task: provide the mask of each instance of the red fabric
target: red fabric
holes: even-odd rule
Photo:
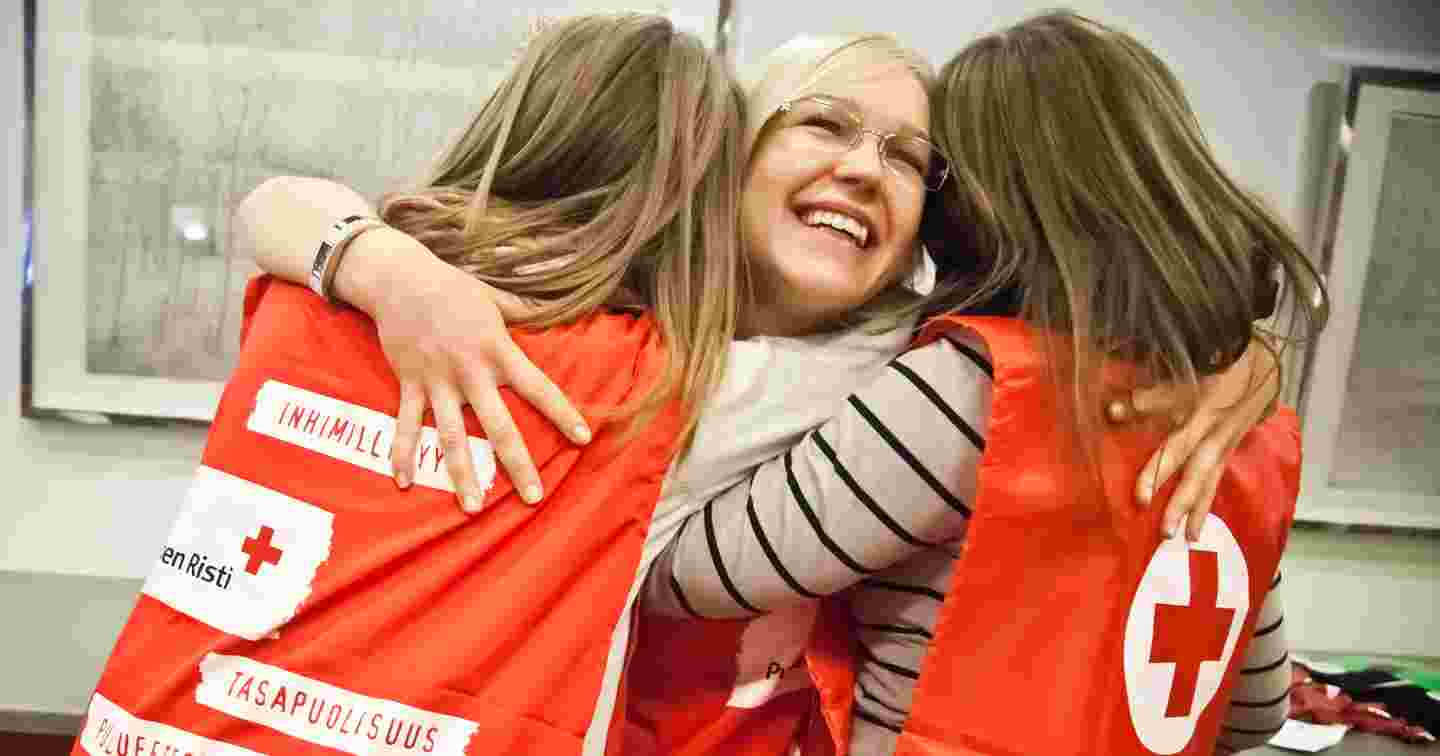
[[[783,671],[765,672],[780,675],[788,684],[769,699],[752,706],[730,705],[744,676],[737,661],[742,653],[757,654],[755,645],[745,652],[746,631],[754,628],[752,621],[695,621],[646,616],[640,624],[635,653],[627,670],[629,729],[651,734],[657,753],[672,756],[758,756],[788,754],[799,744],[808,756],[819,756],[836,751],[834,744],[848,742],[848,695],[854,679],[848,663],[852,655],[844,605],[825,601],[818,609],[804,657]],[[816,661],[834,671],[823,680],[811,681],[809,669]],[[762,645],[782,634],[761,634]],[[825,683],[816,689],[813,682]]]
[[[1301,665],[1295,663],[1292,667],[1293,686],[1290,695],[1290,718],[1318,724],[1346,724],[1359,731],[1391,736],[1412,744],[1430,744],[1435,739],[1422,727],[1389,713],[1384,703],[1358,702],[1336,688],[1332,696],[1332,686],[1311,679],[1307,670]]]
[[[929,324],[920,344],[960,325],[978,331],[989,345],[995,369],[992,405],[973,516],[896,753],[902,756],[1212,753],[1232,684],[1285,544],[1297,494],[1300,457],[1296,417],[1285,408],[1249,435],[1238,448],[1221,483],[1214,511],[1227,528],[1206,528],[1206,539],[1228,528],[1239,548],[1219,560],[1205,543],[1186,551],[1179,541],[1162,550],[1160,523],[1168,488],[1145,511],[1137,508],[1131,490],[1140,468],[1163,437],[1158,431],[1132,428],[1107,431],[1100,447],[1105,496],[1087,494],[1085,468],[1055,406],[1056,394],[1027,326],[1008,318],[951,317]],[[1153,670],[1176,658],[1174,684],[1130,691],[1125,669],[1127,626],[1133,616],[1154,626],[1127,633],[1150,649],[1135,670]],[[1134,600],[1143,584],[1155,591],[1159,577],[1143,580],[1154,558],[1153,574],[1188,587],[1189,600]],[[1199,660],[1217,657],[1233,631],[1236,640],[1225,665],[1208,664],[1215,695],[1196,697]],[[1130,696],[1159,724],[1145,724],[1152,744],[1168,737],[1171,744],[1152,750],[1142,743]],[[1231,626],[1235,612],[1215,603],[1223,593],[1225,601],[1249,601],[1242,625]],[[1182,711],[1194,718],[1193,730],[1174,729]],[[1123,388],[1125,373],[1116,367],[1106,377]],[[1237,560],[1248,567],[1248,580],[1240,580]],[[842,664],[819,675],[848,673]]]
[[[96,693],[135,717],[268,754],[353,752],[371,746],[379,753],[442,753],[432,732],[399,715],[357,708],[328,729],[343,732],[349,744],[333,749],[254,722],[253,715],[285,715],[302,688],[311,707],[327,687],[476,723],[467,754],[576,754],[596,703],[607,647],[639,562],[640,551],[680,425],[675,406],[623,445],[619,428],[601,426],[589,446],[577,449],[523,400],[505,397],[544,479],[548,500],[537,509],[522,504],[501,470],[478,517],[463,515],[450,492],[417,486],[402,493],[388,477],[247,429],[261,387],[275,380],[394,416],[399,392],[369,320],[353,310],[331,308],[302,288],[261,277],[247,291],[242,354],[222,398],[203,456],[203,465],[301,502],[295,506],[333,514],[333,540],[313,579],[313,590],[275,636],[251,640],[224,632],[143,593],[103,672]],[[591,411],[616,406],[651,385],[663,364],[658,329],[647,317],[607,314],[539,333],[514,331],[516,340],[574,401]],[[278,701],[280,676],[242,694],[256,714],[237,717],[197,701],[201,663],[213,653],[304,677]],[[281,539],[260,530],[211,555],[212,563],[262,576],[297,553],[264,552]],[[111,722],[94,752],[167,752],[164,731]],[[389,745],[385,726],[411,722]],[[474,417],[467,413],[469,434],[482,436]],[[239,697],[239,677],[222,690]],[[74,753],[86,753],[83,736]]]

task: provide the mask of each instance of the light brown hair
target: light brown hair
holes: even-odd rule
[[[939,254],[948,284],[936,300],[942,308],[967,307],[1004,291],[1019,291],[1020,314],[1047,336],[1052,365],[1069,388],[1082,439],[1098,428],[1101,386],[1096,372],[1107,356],[1135,363],[1154,381],[1190,383],[1232,365],[1250,341],[1275,275],[1293,314],[1285,338],[1313,335],[1326,321],[1329,307],[1322,282],[1284,223],[1256,196],[1240,188],[1217,163],[1176,78],[1158,57],[1132,37],[1072,12],[1048,12],[973,42],[943,67],[933,102],[935,136],[953,159],[954,177],[941,198],[942,216],[924,231]]]
[[[743,99],[724,67],[694,36],[678,31],[661,15],[582,15],[546,24],[529,43],[516,65],[419,189],[384,198],[381,216],[427,245],[440,258],[505,291],[531,299],[538,307],[523,323],[539,328],[573,320],[604,306],[641,306],[654,312],[670,358],[660,381],[648,395],[618,411],[636,428],[677,395],[688,409],[684,439],[693,432],[697,411],[722,378],[727,347],[734,335],[743,261],[738,252],[737,208]]]

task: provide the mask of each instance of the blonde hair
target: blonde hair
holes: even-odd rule
[[[636,429],[672,398],[682,399],[688,412],[683,437],[687,446],[701,406],[722,378],[728,343],[734,338],[743,257],[738,253],[738,191],[743,99],[724,67],[694,36],[677,31],[663,16],[625,14],[580,16],[544,24],[524,50],[513,72],[500,84],[456,143],[445,152],[422,188],[384,198],[381,216],[427,245],[438,257],[505,291],[529,298],[539,306],[523,323],[539,328],[573,320],[604,306],[644,306],[654,312],[669,358],[661,378],[649,393],[618,410]]]
[[[1278,270],[1284,295],[1305,320],[1303,330],[1291,319],[1288,336],[1313,335],[1328,318],[1328,302],[1321,280],[1284,223],[1258,197],[1238,187],[1216,161],[1176,78],[1159,58],[1132,37],[1069,11],[1043,14],[970,44],[943,67],[935,97],[934,123],[938,140],[953,159],[954,177],[942,197],[944,222],[926,229],[932,249],[939,249],[948,284],[936,297],[941,307],[965,307],[1007,290],[1020,290],[1022,315],[1047,336],[1052,365],[1071,387],[1072,410],[1085,439],[1098,428],[1102,388],[1096,371],[1107,356],[1134,362],[1153,380],[1194,384],[1200,376],[1222,371],[1241,355],[1268,306],[1272,277]]]
[[[748,162],[768,135],[765,127],[771,115],[787,100],[813,93],[825,93],[825,88],[839,82],[856,81],[901,70],[911,74],[929,93],[935,81],[933,66],[922,54],[904,45],[892,35],[880,33],[847,35],[798,35],[768,54],[758,65],[741,75],[751,119],[747,125],[744,147]],[[907,287],[908,277],[922,260],[917,236],[916,253],[909,258],[907,267],[897,271],[897,280],[847,315],[837,326],[863,326],[871,330],[889,330],[924,307],[926,301]]]

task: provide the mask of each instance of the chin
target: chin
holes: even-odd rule
[[[865,301],[862,294],[851,289],[832,286],[820,286],[812,284],[808,286],[801,286],[793,289],[793,300],[801,305],[793,310],[798,314],[802,313],[809,320],[827,323],[832,323],[842,318],[852,310],[862,305]]]

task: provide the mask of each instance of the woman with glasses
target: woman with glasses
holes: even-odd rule
[[[1178,84],[1160,60],[1131,37],[1087,19],[1063,12],[1038,16],[966,47],[943,70],[934,123],[958,179],[942,197],[943,222],[932,225],[942,281],[926,336],[805,440],[705,507],[667,550],[647,585],[646,608],[677,618],[748,618],[845,589],[859,656],[854,680],[822,659],[810,667],[832,715],[853,698],[853,721],[831,718],[835,747],[856,754],[1052,753],[1056,754],[1227,753],[1265,743],[1284,723],[1289,679],[1278,566],[1298,490],[1299,440],[1293,412],[1264,423],[1203,485],[1217,512],[1192,517],[1191,546],[1154,537],[1153,518],[1117,503],[1115,481],[1131,474],[1158,439],[1157,432],[1105,432],[1098,417],[1104,393],[1134,385],[1124,371],[1183,384],[1234,370],[1266,369],[1244,354],[1260,320],[1275,310],[1274,278],[1297,303],[1296,337],[1312,337],[1325,322],[1325,288],[1282,222],[1218,168]],[[895,137],[873,132],[829,102],[804,97],[782,104],[772,122],[776,139],[842,150],[869,135],[892,147]],[[1006,318],[957,316],[986,294],[1019,288],[1019,307]],[[663,689],[644,642],[671,627],[658,619],[647,625],[635,664],[638,684]],[[1233,387],[1236,402],[1265,395],[1258,382]]]
[[[883,183],[886,210],[905,210],[888,229],[889,243],[867,238],[863,266],[819,254],[801,234],[823,240],[840,229],[795,229],[796,216],[773,201],[776,177],[751,171],[742,188],[746,211],[743,250],[756,269],[741,316],[727,396],[737,398],[730,408],[760,419],[748,435],[700,430],[709,443],[697,444],[687,488],[715,492],[720,481],[735,482],[732,473],[768,459],[828,415],[830,407],[902,348],[920,303],[913,284],[928,285],[934,270],[919,243],[916,204],[889,201],[898,180]],[[523,300],[443,265],[420,265],[432,257],[424,244],[387,231],[356,237],[335,279],[336,296],[374,317],[401,385],[402,407],[392,459],[398,485],[407,486],[414,473],[401,460],[414,458],[423,412],[432,408],[442,440],[459,438],[458,422],[467,403],[475,413],[517,489],[543,495],[541,480],[497,392],[507,385],[574,439],[584,439],[585,419],[512,342],[502,320],[523,318],[529,311]],[[237,207],[234,244],[272,275],[301,284],[307,280],[315,239],[337,218],[371,212],[368,201],[336,181],[281,176],[264,182]],[[864,84],[867,69],[900,66],[912,72],[900,77],[928,82],[928,62],[883,36],[836,39],[802,35],[773,52],[747,88],[751,117],[747,145],[752,156],[774,130],[776,119],[756,119],[757,112],[772,115],[828,69],[847,81],[826,91]],[[1203,400],[1148,471],[1147,479],[1164,481],[1181,468],[1199,444],[1233,443],[1234,430],[1219,430],[1220,420],[1231,415]],[[462,502],[475,498],[476,477],[468,457],[456,446],[444,459]],[[1135,409],[1167,415],[1181,398],[1158,390],[1135,395]],[[794,383],[834,373],[843,375],[841,391],[800,390]],[[1170,522],[1198,504],[1197,492],[1186,489],[1169,507]],[[910,150],[911,162],[886,160],[888,174],[912,170],[918,151]],[[924,183],[945,183],[945,163],[931,163]],[[1211,466],[1186,465],[1184,480],[1198,480]],[[714,428],[731,427],[713,401]],[[907,135],[925,134],[923,119],[912,119]],[[857,128],[845,142],[874,139]],[[1143,481],[1137,481],[1137,497],[1146,498]],[[808,153],[796,153],[797,164],[806,164]],[[935,192],[927,192],[921,201],[933,203]]]
[[[806,511],[790,498],[714,497],[836,411],[859,412],[845,396],[876,377],[888,382],[905,371],[884,366],[905,344],[924,301],[912,287],[924,252],[917,242],[925,207],[949,180],[950,164],[929,136],[928,65],[884,36],[840,39],[801,38],[778,50],[749,94],[752,115],[741,207],[744,252],[752,268],[752,301],[743,305],[726,379],[703,413],[687,462],[672,473],[667,490],[675,516],[651,531],[655,548],[670,546],[647,591],[656,611],[709,614],[715,602],[694,590],[682,597],[671,590],[692,565],[721,563],[729,553],[761,583],[780,586],[774,602],[789,602],[842,589],[860,577],[850,563],[877,569],[921,553],[964,527],[948,487],[975,459],[964,451],[971,442],[957,427],[945,443],[950,471],[918,477],[930,492],[925,503],[875,496],[855,507]],[[567,429],[581,419],[548,384],[536,378],[511,342],[453,314],[485,306],[483,287],[468,279],[394,262],[425,254],[421,245],[400,245],[391,233],[356,238],[336,279],[336,291],[374,316],[403,385],[400,424],[416,430],[428,402],[442,427],[469,400],[519,489],[540,480],[490,397],[498,384],[511,384]],[[242,206],[239,242],[254,249],[262,266],[283,277],[302,279],[315,230],[337,215],[365,209],[363,200],[333,183],[290,179],[262,185]],[[726,738],[706,724],[794,689],[776,681],[795,660],[815,614],[785,619],[753,654],[741,639],[742,670],[732,654],[708,680],[727,689],[724,696],[691,698],[694,726],[658,734],[666,753],[713,746]],[[1267,402],[1251,400],[1224,413],[1197,411],[1155,469],[1163,480],[1220,416],[1239,420],[1219,428],[1226,444],[1255,422]],[[647,703],[687,701],[670,676],[635,670],[631,701],[643,722]],[[741,610],[775,606],[733,571],[716,585]],[[635,663],[674,658],[673,648],[655,647],[678,634],[644,628]],[[807,528],[814,543],[796,559],[785,552],[784,572],[754,535],[763,531],[772,544],[796,542]],[[956,375],[975,398],[957,412],[983,417],[983,384],[974,370]],[[756,486],[773,475],[789,490],[791,457],[781,457],[758,473]],[[446,455],[461,491],[470,479],[463,454]],[[397,441],[394,458],[408,461],[414,448]],[[967,360],[975,347],[961,342],[950,356]],[[288,219],[284,224],[246,222],[247,218]],[[506,308],[524,308],[525,303],[501,299]],[[800,578],[797,563],[816,572]],[[402,485],[407,464],[395,464]],[[1178,496],[1171,509],[1184,514]],[[708,715],[705,701],[720,705]]]

